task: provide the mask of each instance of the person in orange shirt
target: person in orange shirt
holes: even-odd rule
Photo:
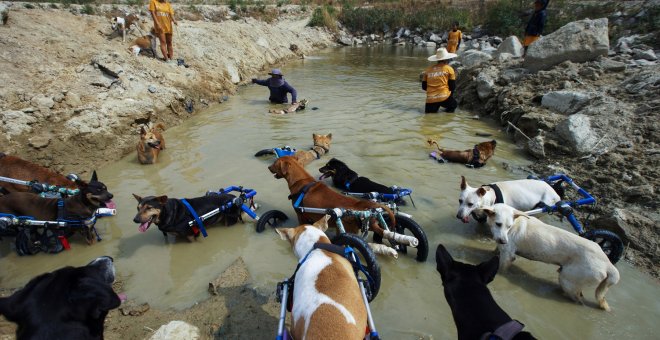
[[[445,112],[454,112],[458,105],[453,95],[456,87],[456,78],[454,69],[448,65],[448,61],[458,56],[454,53],[450,53],[444,48],[438,48],[436,54],[426,58],[430,61],[438,61],[435,65],[431,66],[424,71],[422,78],[422,89],[427,92],[426,100],[425,113],[437,113],[440,107],[445,108]]]
[[[462,33],[458,28],[459,24],[456,20],[452,25],[452,29],[448,34],[447,51],[451,53],[456,53],[456,51],[460,48],[460,44],[462,39]]]
[[[149,9],[154,22],[154,28],[156,35],[160,41],[160,48],[165,61],[172,60],[173,56],[172,35],[173,37],[172,23],[178,25],[177,21],[174,18],[174,12],[170,3],[165,0],[150,0]]]

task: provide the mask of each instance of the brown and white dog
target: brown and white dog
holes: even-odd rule
[[[306,259],[300,266],[296,273],[293,290],[292,317],[292,334],[294,339],[363,339],[367,328],[367,313],[357,281],[351,265],[343,256],[321,249],[313,249],[315,243],[331,243],[324,232],[328,227],[329,216],[325,215],[313,225],[304,225],[294,228],[280,228],[276,230],[282,239],[290,242],[297,258],[301,260],[309,253]]]
[[[135,57],[139,55],[141,51],[149,51],[154,58],[156,58],[156,54],[157,38],[155,34],[153,27],[149,34],[148,34],[138,38],[134,40],[133,44],[129,47],[129,51],[135,55]]]
[[[494,154],[497,142],[493,140],[476,144],[473,149],[461,151],[455,150],[448,150],[440,148],[439,144],[434,139],[427,139],[427,143],[431,146],[435,145],[439,151],[433,152],[429,155],[440,162],[451,162],[462,163],[475,168],[482,167]]]
[[[328,152],[329,152],[330,144],[332,140],[332,133],[325,135],[313,134],[313,147],[309,150],[300,150],[295,153],[294,156],[298,162],[304,166],[319,158]]]
[[[165,128],[164,124],[158,123],[154,126],[147,125],[141,127],[140,134],[140,140],[137,145],[137,149],[138,159],[141,164],[152,164],[156,163],[159,154],[161,150],[165,149],[165,140],[161,133]]]
[[[130,15],[123,17],[111,17],[111,24],[113,31],[119,32],[122,36],[122,41],[125,42],[126,32],[127,30],[131,30],[133,25],[138,25],[142,22],[139,17],[135,15]]]

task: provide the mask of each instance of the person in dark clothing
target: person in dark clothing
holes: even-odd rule
[[[456,86],[456,77],[454,69],[448,63],[450,59],[457,57],[456,54],[447,52],[446,48],[438,48],[435,54],[426,59],[430,61],[436,61],[437,63],[427,68],[422,75],[422,89],[427,92],[425,109],[425,113],[437,113],[440,107],[445,108],[445,112],[454,112],[458,105],[454,97],[454,93]]]
[[[288,103],[287,93],[291,93],[292,100],[292,104],[297,104],[297,91],[290,85],[285,81],[281,72],[279,69],[274,69],[268,74],[272,77],[264,80],[260,80],[255,78],[252,79],[252,83],[268,87],[270,91],[269,99],[271,103],[275,103],[280,104]]]
[[[525,32],[523,43],[524,48],[526,52],[530,44],[539,39],[543,31],[547,18],[546,9],[549,3],[549,0],[536,0],[534,3],[535,9],[526,27]]]

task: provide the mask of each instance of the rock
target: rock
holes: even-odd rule
[[[342,31],[339,36],[337,40],[338,43],[345,46],[351,46],[352,44],[352,40],[350,36],[344,32]]]
[[[511,54],[507,53],[495,53],[495,60],[500,63],[504,63],[509,61],[513,59],[515,57]]]
[[[592,129],[590,118],[586,115],[577,113],[570,116],[566,119],[560,122],[556,127],[556,131],[559,136],[566,144],[569,147],[580,154],[585,154],[589,153],[597,141],[597,137]]]
[[[262,47],[265,49],[269,49],[270,47],[268,40],[263,37],[259,37],[256,42],[257,45]]]
[[[65,94],[59,93],[54,96],[53,97],[53,101],[58,102],[56,103],[61,103],[64,99]]]
[[[545,144],[544,139],[542,135],[538,135],[536,136],[530,140],[528,140],[526,145],[528,153],[535,157],[539,159],[545,159],[544,142]]]
[[[544,95],[541,102],[542,106],[557,112],[565,114],[572,114],[577,112],[581,109],[592,99],[592,95],[586,93],[574,91],[557,91],[553,92],[550,92]]]
[[[511,36],[507,38],[500,44],[495,53],[495,56],[505,53],[511,54],[515,58],[522,57],[524,52],[524,48],[520,42],[517,36]]]
[[[47,97],[42,95],[38,95],[34,97],[33,97],[31,101],[32,105],[33,105],[40,109],[52,109],[55,104],[55,102],[51,97]]]
[[[145,303],[138,305],[133,302],[129,301],[124,303],[119,308],[120,313],[125,316],[139,316],[143,314],[149,310],[151,306],[147,303]]]
[[[195,340],[200,338],[200,332],[198,328],[185,322],[181,321],[172,321],[167,324],[162,326],[151,336],[150,340]]]
[[[647,91],[651,95],[656,92],[660,83],[660,74],[651,71],[647,71],[636,74],[632,77],[624,81],[621,85],[628,93],[633,94],[645,94]]]
[[[637,59],[641,59],[650,61],[654,61],[657,60],[657,56],[652,49],[645,50],[635,49],[633,51],[633,58]]]
[[[28,132],[32,131],[31,125],[37,122],[37,119],[31,114],[20,111],[5,111],[0,113],[0,121],[2,122],[2,126],[0,126],[5,132],[9,136],[22,134]]]
[[[30,146],[36,149],[40,149],[45,147],[49,145],[51,140],[50,136],[38,135],[30,138],[29,138],[28,142]]]
[[[490,55],[491,55],[497,51],[498,50],[491,45],[491,44],[486,41],[484,41],[479,44],[479,50]]]
[[[437,44],[441,43],[443,41],[441,36],[437,35],[434,33],[433,35],[432,33],[428,40],[436,43]]]
[[[643,229],[654,230],[655,222],[644,216],[626,209],[615,208],[610,215],[595,219],[592,223],[592,228],[597,229],[605,229],[613,232],[621,238],[624,244],[629,244],[632,249],[643,250],[642,244],[650,241],[643,233]]]
[[[645,185],[635,186],[624,189],[624,195],[628,197],[634,197],[649,198],[653,197],[654,193],[654,188],[651,184],[647,184]]]
[[[584,62],[596,59],[601,56],[607,56],[609,48],[608,25],[608,20],[604,18],[593,20],[587,19],[570,23],[560,28],[556,31],[546,36],[542,37],[534,43],[529,46],[523,65],[531,70],[537,71],[538,70],[548,69],[567,60],[575,62]]]
[[[148,91],[151,93],[155,93],[157,92],[157,88],[153,85],[149,85],[148,87]]]
[[[73,92],[69,92],[66,94],[65,101],[69,106],[73,107],[77,107],[82,105],[82,102],[78,94]]]
[[[357,38],[353,38],[352,43],[352,45],[360,45],[364,42],[361,39]]]
[[[110,77],[106,75],[98,75],[94,80],[90,82],[90,85],[96,86],[108,89],[118,80],[115,78]]]
[[[481,51],[469,50],[471,51],[467,51],[461,55],[458,58],[462,65],[469,69],[480,65],[493,59],[489,54]]]
[[[600,63],[600,66],[603,70],[611,72],[620,72],[625,71],[626,67],[626,64],[622,62],[616,61],[608,58],[604,58]]]
[[[526,69],[522,68],[514,68],[510,69],[506,69],[502,71],[500,75],[500,79],[506,84],[514,83],[520,81],[523,77],[528,72]]]
[[[437,46],[435,42],[429,41],[428,42],[424,42],[424,47],[435,48]]]
[[[476,86],[478,97],[482,100],[486,99],[492,96],[494,92],[494,85],[495,87],[494,80],[488,74],[484,72],[480,72],[476,79]]]
[[[639,59],[634,61],[634,63],[638,66],[643,67],[656,65],[657,64],[653,61],[649,61],[644,59]]]
[[[249,281],[250,274],[249,273],[242,257],[238,257],[225,271],[221,273],[219,277],[209,283],[208,289],[211,294],[216,295],[219,288],[225,288],[236,287],[244,285]]]
[[[409,37],[411,35],[411,31],[409,29],[405,29],[403,32],[402,36],[405,37]]]
[[[230,80],[233,84],[237,84],[239,83],[241,79],[238,70],[233,62],[229,61],[225,63],[226,72],[229,76]]]

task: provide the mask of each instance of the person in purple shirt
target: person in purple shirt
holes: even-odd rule
[[[279,69],[273,69],[269,75],[271,75],[271,78],[263,80],[253,78],[252,83],[268,87],[270,91],[269,99],[271,103],[275,103],[279,104],[288,103],[287,93],[291,93],[292,100],[292,104],[297,104],[297,91],[289,84],[285,81],[281,72]]]

